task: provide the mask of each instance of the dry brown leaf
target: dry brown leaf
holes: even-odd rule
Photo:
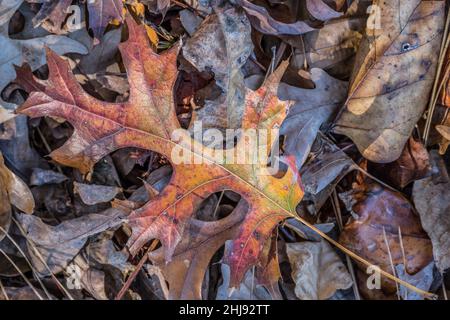
[[[420,220],[413,207],[401,194],[385,188],[377,183],[367,180],[360,184],[354,184],[353,190],[339,195],[353,216],[344,228],[338,241],[383,270],[392,270],[391,261],[389,255],[390,250],[394,266],[406,262],[406,269],[409,274],[415,274],[428,265],[432,260],[432,248],[430,239],[422,228]],[[392,281],[382,278],[382,285],[388,293],[396,289]],[[401,231],[405,257],[403,257],[401,245],[399,238],[399,228]],[[365,271],[365,266],[359,266]],[[389,247],[385,244],[387,240]]]
[[[450,126],[444,125],[437,125],[436,128],[437,131],[441,134],[442,138],[441,142],[440,143],[440,154],[445,154],[449,145],[450,145]],[[450,116],[448,119],[450,120]]]
[[[30,214],[33,213],[35,204],[33,196],[27,185],[5,166],[2,153],[0,151],[0,226],[7,232],[11,223],[12,211],[11,205],[26,213]],[[4,233],[0,231],[0,241],[5,237]]]
[[[221,89],[222,93],[217,99],[207,100],[204,107],[194,112],[195,120],[202,121],[203,129],[213,128],[217,129],[236,128],[240,127],[244,106],[245,89],[241,68],[247,60],[253,50],[253,46],[250,35],[251,31],[250,23],[245,15],[234,8],[223,10],[216,10],[215,14],[209,15],[201,24],[192,37],[187,40],[183,47],[183,55],[198,71],[213,71],[216,85]]]
[[[93,205],[101,203],[110,202],[120,191],[121,193],[121,188],[113,186],[100,185],[77,183],[79,182],[74,182],[74,192],[78,194],[81,198],[84,203],[88,205]]]
[[[334,132],[351,137],[364,157],[374,162],[387,163],[398,159],[415,125],[426,108],[431,87],[434,81],[439,49],[442,36],[445,1],[402,0],[398,1],[376,1],[373,4],[379,7],[380,26],[369,26],[368,35],[361,44],[353,74],[345,110],[339,115]]]
[[[27,253],[36,271],[43,276],[47,276],[51,274],[43,262],[44,261],[53,273],[58,273],[65,269],[67,265],[78,253],[85,244],[89,237],[108,229],[116,227],[122,223],[124,218],[124,213],[117,209],[109,209],[101,213],[85,215],[74,219],[65,221],[56,226],[51,226],[44,223],[40,218],[33,216],[20,214],[17,217],[26,234],[27,239],[32,241],[27,243]]]
[[[271,17],[267,9],[261,6],[256,5],[251,2],[247,0],[237,0],[237,2],[245,11],[254,28],[255,28],[260,32],[265,34],[274,35],[298,35],[306,33],[315,30],[315,29],[303,21],[298,21],[294,23],[286,23],[278,21]]]
[[[423,144],[412,137],[410,137],[399,158],[394,162],[387,164],[374,164],[368,167],[374,170],[378,177],[396,187],[403,188],[407,185],[415,180],[423,179],[431,173],[430,161],[429,159],[428,152]]]
[[[362,37],[362,31],[366,20],[362,17],[352,17],[333,20],[326,24],[321,29],[310,32],[304,35],[304,40],[300,43],[294,39],[286,39],[289,43],[295,46],[295,53],[293,63],[294,66],[300,69],[304,66],[305,62],[312,68],[320,68],[325,69],[333,67],[340,63],[344,63],[350,57],[355,55]]]
[[[330,76],[325,71],[315,68],[310,71],[311,79],[315,85],[315,89],[304,89],[282,84],[279,86],[278,93],[280,99],[294,101],[295,103],[290,109],[288,114],[281,127],[280,134],[287,136],[283,147],[287,154],[295,156],[297,169],[301,169],[308,156],[315,139],[321,126],[331,120],[335,115],[338,109],[345,99],[345,93],[347,89],[347,82],[341,81]]]
[[[295,293],[298,298],[302,300],[324,300],[330,298],[338,289],[347,289],[351,287],[353,282],[349,273],[341,260],[329,243],[323,240],[319,242],[310,242],[308,241],[296,243],[286,243],[286,249],[292,269],[292,277],[296,285],[295,289]]]
[[[415,206],[420,215],[422,226],[428,234],[431,239],[433,246],[433,254],[438,268],[443,272],[450,267],[450,182],[441,182],[433,176],[425,179],[419,180],[414,183],[413,194],[413,198]],[[442,177],[443,175],[439,170],[435,176]]]

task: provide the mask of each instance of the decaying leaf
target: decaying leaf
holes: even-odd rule
[[[3,157],[0,151],[0,226],[6,231],[8,231],[11,221],[12,210],[11,205],[15,206],[20,210],[29,214],[33,213],[35,204],[33,196],[27,185],[5,166]],[[0,242],[5,236],[4,232],[0,231]]]
[[[295,53],[293,61],[293,65],[299,69],[303,67],[305,63],[312,68],[317,68],[326,69],[331,68],[343,63],[351,57],[355,55],[362,37],[362,31],[367,20],[362,17],[358,16],[356,17],[344,18],[330,21],[318,30],[311,31],[303,36],[303,41],[299,43],[295,38],[290,38],[284,39],[290,44],[295,47]]]
[[[108,24],[114,20],[122,23],[123,17],[123,7],[122,0],[91,0],[87,2],[87,6],[89,13],[89,28],[92,29],[94,36],[94,44],[98,44],[103,35],[104,31]]]
[[[181,130],[175,113],[171,91],[176,78],[176,68],[177,46],[157,56],[150,48],[144,26],[138,26],[131,18],[127,20],[129,39],[120,45],[123,60],[128,71],[130,86],[130,97],[127,102],[114,104],[99,101],[86,94],[75,80],[68,67],[67,63],[50,50],[48,52],[49,80],[34,79],[34,86],[39,91],[32,92],[19,111],[32,117],[51,116],[67,119],[76,131],[64,146],[52,152],[51,156],[60,163],[77,168],[84,173],[88,172],[96,162],[109,153],[119,148],[134,147],[155,151],[169,159],[174,169],[169,185],[154,199],[141,208],[132,212],[128,219],[133,231],[129,244],[131,252],[135,253],[148,241],[156,238],[162,241],[166,261],[170,261],[177,245],[181,241],[188,221],[202,200],[213,193],[225,190],[232,190],[240,194],[249,204],[249,209],[238,235],[233,241],[233,248],[224,260],[231,267],[231,286],[237,286],[247,270],[258,262],[264,244],[275,226],[282,220],[295,214],[295,208],[303,195],[297,173],[290,168],[282,178],[272,176],[266,164],[249,164],[223,163],[225,155],[196,141],[185,131]],[[283,63],[281,67],[273,73],[257,91],[247,91],[242,125],[243,129],[268,130],[281,125],[290,103],[279,101],[276,95],[279,82],[287,63]],[[247,139],[240,139],[230,152],[237,154],[238,150],[250,150]],[[179,135],[173,137],[174,131]]]
[[[343,263],[330,244],[323,240],[319,242],[312,242],[308,241],[296,243],[286,243],[286,249],[292,269],[292,277],[295,282],[295,293],[298,298],[302,300],[324,300],[330,298],[338,289],[347,289],[351,287],[353,283],[351,277]]]
[[[187,40],[183,47],[183,56],[200,71],[212,71],[215,76],[215,82],[223,93],[216,99],[206,101],[204,107],[195,111],[195,120],[202,121],[203,129],[214,128],[224,129],[229,128],[239,128],[244,109],[245,89],[241,68],[247,60],[251,53],[253,48],[250,35],[251,30],[249,22],[244,13],[239,13],[235,8],[223,10],[216,10],[215,14],[209,15],[202,23],[192,37]]]
[[[26,233],[27,240],[27,253],[36,271],[43,276],[48,276],[51,272],[55,274],[65,269],[68,264],[78,253],[85,244],[89,237],[102,232],[110,228],[116,227],[122,223],[124,218],[124,213],[117,209],[109,209],[101,213],[85,215],[81,217],[65,221],[56,226],[51,226],[46,224],[39,218],[34,216],[21,214],[17,218]]]
[[[428,153],[425,147],[421,142],[416,140],[412,137],[410,137],[399,158],[394,162],[386,164],[375,164],[371,166],[374,171],[387,182],[399,188],[403,188],[413,181],[424,178],[430,174],[430,163]]]
[[[87,291],[97,300],[108,300],[108,298],[105,287],[105,273],[102,271],[95,268],[91,267],[85,259],[81,256],[77,255],[71,264],[70,263],[66,269],[74,271],[76,270],[79,282],[79,289],[83,289]]]
[[[418,288],[423,289],[421,290],[429,291],[433,282],[434,278],[434,263],[432,262],[423,269],[414,275],[410,275],[406,272],[403,264],[400,264],[395,267],[396,273],[400,279],[404,280]],[[401,284],[399,287],[399,295],[405,300],[424,300],[423,296],[420,295],[415,292],[412,292],[403,286]]]
[[[307,161],[300,171],[305,192],[305,195],[300,205],[311,215],[315,216],[343,177],[354,170],[359,168],[348,155],[321,134],[319,134],[316,139],[312,147]]]
[[[2,47],[2,53],[0,61],[0,72],[2,76],[0,80],[0,93],[9,83],[15,79],[16,75],[13,65],[20,65],[27,63],[31,68],[34,71],[46,63],[44,47],[49,47],[57,53],[61,55],[70,52],[74,52],[82,54],[88,53],[86,49],[81,43],[63,36],[51,35],[25,40],[15,39],[11,39],[8,34],[8,22],[12,15],[11,12],[18,7],[17,1],[8,1],[6,4],[2,3],[2,7],[5,5],[6,13],[2,15],[0,19],[5,24],[0,24],[0,43]],[[15,117],[13,112],[15,104],[4,102],[0,97],[0,123]]]
[[[71,0],[32,0],[31,2],[36,2],[42,4],[39,11],[33,19],[33,26],[36,28],[44,22],[49,21],[51,25],[46,28],[56,33],[60,33],[61,31],[62,25],[68,13],[67,11],[72,2]]]
[[[286,136],[286,141],[284,147],[287,153],[295,156],[297,168],[301,168],[309,154],[309,152],[321,125],[331,120],[345,99],[345,93],[347,89],[347,83],[333,78],[324,71],[320,69],[315,68],[311,70],[311,79],[315,85],[315,89],[306,89],[298,88],[284,84],[280,84],[278,92],[280,99],[285,100],[291,100],[295,102],[282,125],[280,133]]]
[[[436,128],[437,131],[441,134],[442,138],[442,140],[440,144],[440,152],[441,154],[445,154],[450,143],[450,126],[444,125],[437,125]],[[450,116],[449,119],[450,121]]]
[[[416,124],[426,107],[429,95],[434,79],[442,34],[445,1],[402,0],[398,1],[377,1],[372,4],[377,6],[380,19],[379,26],[371,26],[366,37],[362,42],[359,49],[348,96],[344,111],[340,115],[336,122],[335,132],[346,135],[353,140],[364,157],[374,162],[387,163],[398,159]]]
[[[367,180],[361,184],[353,186],[353,190],[339,195],[346,206],[353,216],[344,228],[339,238],[339,242],[365,258],[370,259],[373,264],[384,270],[392,270],[392,265],[405,264],[407,274],[415,274],[428,265],[432,260],[432,249],[431,242],[422,228],[420,220],[413,207],[401,194],[385,188],[377,183]],[[382,278],[382,285],[388,292],[396,289],[392,282]],[[361,266],[364,271],[366,267]],[[400,233],[402,237],[400,242]]]
[[[298,21],[294,23],[284,23],[276,20],[271,17],[266,8],[254,4],[247,0],[236,0],[237,3],[242,6],[253,25],[257,30],[265,34],[276,35],[298,35],[306,33],[315,30],[315,29],[303,21]]]
[[[89,184],[85,184],[74,182],[74,192],[78,194],[81,198],[84,203],[88,205],[94,205],[100,203],[108,202],[112,200],[121,190],[121,188],[113,186],[99,185]]]
[[[201,299],[201,288],[207,267],[213,255],[224,245],[226,241],[235,238],[238,234],[240,225],[244,219],[247,208],[245,202],[241,201],[231,214],[224,218],[217,221],[208,222],[192,219],[184,232],[184,238],[176,248],[171,261],[167,264],[165,263],[164,252],[160,249],[148,255],[155,265],[161,269],[162,273],[169,284],[169,299]]]
[[[450,181],[443,182],[433,176],[424,179],[415,181],[413,191],[413,198],[415,206],[420,215],[422,225],[424,229],[428,234],[433,244],[433,253],[436,265],[442,272],[450,267]],[[441,172],[438,171],[436,176],[441,177]]]
[[[46,170],[38,168],[34,168],[30,178],[30,185],[33,186],[38,186],[48,184],[59,184],[69,179],[64,175],[64,174],[50,170]]]

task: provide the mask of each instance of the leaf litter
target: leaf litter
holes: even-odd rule
[[[5,48],[0,55],[2,75],[0,105],[0,299],[301,299],[417,299],[445,297],[449,265],[449,177],[448,52],[449,32],[445,25],[446,1],[373,1],[372,6],[380,11],[379,21],[367,14],[370,1],[277,0],[143,1],[59,1],[13,0],[0,2],[0,39]],[[258,162],[229,162],[227,156],[239,157],[245,151]],[[252,132],[270,132],[266,137],[253,136],[261,151],[253,152]],[[371,270],[377,271],[379,286],[369,286]]]

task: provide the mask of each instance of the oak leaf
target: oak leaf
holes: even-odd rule
[[[123,60],[128,72],[130,87],[129,101],[122,103],[109,103],[97,100],[84,92],[73,76],[67,63],[48,49],[49,79],[45,80],[32,79],[30,74],[26,81],[32,81],[34,90],[19,111],[32,117],[52,116],[65,119],[71,123],[75,131],[71,138],[60,148],[50,153],[53,159],[63,164],[77,168],[84,173],[89,172],[94,164],[112,151],[126,147],[133,147],[155,151],[171,161],[174,172],[169,183],[163,191],[141,208],[132,212],[128,218],[133,233],[128,243],[131,253],[135,254],[147,241],[157,238],[162,242],[166,262],[170,261],[178,244],[182,239],[187,223],[196,209],[204,199],[213,193],[231,189],[238,193],[247,201],[249,208],[242,225],[229,253],[224,259],[231,269],[231,286],[236,287],[249,267],[257,263],[265,243],[275,226],[284,219],[295,215],[295,208],[304,194],[296,171],[289,168],[282,178],[271,176],[265,160],[258,164],[237,164],[224,161],[217,150],[207,147],[195,140],[185,131],[181,130],[174,108],[173,89],[177,76],[176,62],[178,45],[160,55],[153,53],[143,26],[138,26],[131,18],[127,18],[129,39],[120,45]],[[286,66],[286,62],[268,78],[260,89],[246,92],[245,110],[242,122],[243,129],[270,130],[281,125],[291,102],[279,101],[276,95],[280,79]],[[235,155],[240,151],[251,149],[248,139],[239,139],[235,147],[226,151]],[[172,156],[174,151],[189,161],[177,163]],[[180,133],[178,137],[171,139],[173,132]],[[274,141],[273,134],[267,141]],[[289,160],[293,168],[295,160]]]
[[[217,221],[202,221],[195,219],[191,219],[185,231],[185,236],[175,250],[172,261],[167,264],[165,262],[163,251],[160,249],[150,253],[149,257],[152,261],[154,265],[160,268],[166,280],[169,284],[169,299],[200,299],[203,280],[208,266],[213,255],[224,245],[227,240],[231,240],[237,235],[240,226],[245,216],[247,207],[245,202],[241,201],[230,215]]]

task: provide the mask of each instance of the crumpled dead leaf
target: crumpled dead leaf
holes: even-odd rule
[[[112,239],[114,233],[111,231],[106,231],[93,238],[89,242],[75,258],[68,268],[73,268],[79,272],[81,288],[87,290],[96,300],[107,300],[111,298],[109,294],[109,288],[116,286],[118,290],[123,284],[125,275],[133,270],[133,266],[127,262],[129,255],[124,248],[121,252],[115,249]]]
[[[373,170],[377,175],[379,177],[390,184],[396,187],[403,188],[414,180],[422,179],[431,174],[431,170],[428,152],[424,145],[420,141],[416,140],[412,137],[410,137],[399,158],[394,162],[386,164],[377,164],[369,165],[369,168]]]
[[[345,226],[343,231],[340,235],[339,242],[357,254],[383,270],[391,270],[393,265],[405,264],[408,274],[415,274],[428,265],[432,260],[432,249],[431,242],[422,227],[420,220],[413,207],[404,196],[381,186],[377,183],[366,179],[360,184],[354,183],[352,190],[338,195],[351,213],[352,217]],[[396,290],[393,282],[382,277],[382,286],[388,293]],[[401,230],[402,242],[398,239]],[[364,271],[366,266],[360,266]],[[393,256],[391,265],[391,260],[389,256]]]
[[[33,19],[33,25],[35,28],[39,26],[45,22],[50,22],[44,27],[48,30],[52,32],[57,34],[66,32],[66,30],[62,30],[62,26],[66,17],[68,13],[67,11],[72,2],[71,0],[28,0],[28,2],[33,3],[40,3],[42,4],[38,12]]]
[[[436,266],[443,272],[450,267],[450,181],[442,182],[435,178],[435,176],[442,177],[443,175],[438,171],[436,175],[424,179],[415,181],[413,189],[413,200],[416,208],[420,215],[422,225],[424,229],[428,233],[433,245],[433,254],[436,262]],[[445,166],[442,167],[445,171]]]
[[[221,89],[222,93],[217,99],[206,101],[204,107],[195,111],[195,120],[202,121],[203,129],[213,128],[220,129],[240,127],[240,123],[244,108],[245,87],[243,81],[243,75],[240,69],[247,60],[251,53],[253,48],[250,35],[251,30],[249,21],[243,13],[239,13],[235,8],[221,10],[217,9],[215,14],[209,15],[202,23],[192,37],[187,40],[183,47],[183,56],[200,71],[212,71],[215,76],[216,85]]]
[[[30,178],[30,180],[29,184],[32,186],[39,186],[47,184],[58,184],[68,180],[67,176],[59,172],[54,171],[50,170],[46,170],[39,168],[34,168]]]
[[[77,254],[85,244],[88,238],[93,235],[118,226],[123,222],[124,216],[124,211],[112,208],[100,213],[85,215],[71,220],[67,220],[56,226],[51,226],[44,223],[40,218],[29,215],[19,214],[17,218],[26,234],[27,240],[27,253],[37,273],[43,276],[48,276],[50,273],[45,265],[46,263],[52,273],[56,274],[64,270],[68,264]]]
[[[80,43],[67,37],[55,35],[49,35],[25,40],[17,39],[11,39],[8,34],[8,22],[12,15],[12,10],[17,7],[17,1],[11,1],[2,5],[6,10],[4,15],[0,19],[4,24],[0,26],[0,43],[2,47],[2,57],[0,61],[0,72],[2,75],[0,82],[0,93],[12,81],[16,78],[16,73],[13,65],[21,65],[25,63],[29,64],[32,70],[34,71],[46,63],[46,60],[44,47],[47,46],[59,54],[64,54],[70,52],[74,52],[82,54],[88,53],[86,47]],[[15,116],[12,111],[15,109],[16,105],[3,101],[0,97],[0,123],[10,119]]]
[[[307,161],[303,166],[300,172],[305,191],[305,195],[303,200],[300,204],[311,216],[316,216],[323,205],[329,197],[339,182],[350,172],[358,169],[356,163],[344,152],[322,134],[319,134],[316,139],[312,147]]]
[[[121,188],[113,186],[102,185],[86,184],[74,182],[74,192],[78,194],[81,198],[84,203],[88,205],[93,205],[101,203],[110,202],[120,191],[121,193]]]
[[[315,85],[315,89],[304,89],[291,86],[284,84],[280,84],[278,91],[279,98],[283,100],[291,100],[296,103],[290,108],[288,115],[281,126],[280,133],[286,136],[286,141],[284,147],[286,153],[295,156],[297,168],[301,169],[309,154],[312,145],[322,124],[331,120],[345,99],[345,95],[347,88],[347,82],[338,80],[330,76],[324,71],[320,69],[314,68],[311,71],[311,79]]]
[[[35,204],[33,196],[27,185],[5,166],[3,157],[0,151],[0,226],[7,232],[11,223],[12,213],[11,204],[20,210],[29,214],[33,213]],[[5,236],[4,232],[0,232],[0,242]]]
[[[240,287],[233,290],[229,290],[230,272],[229,267],[225,264],[221,264],[221,270],[223,279],[223,283],[219,287],[217,293],[216,299],[219,300],[272,300],[272,298],[266,289],[262,286],[258,284],[255,278],[255,273],[250,270],[246,273]]]
[[[244,9],[249,19],[252,23],[253,27],[262,33],[272,35],[298,35],[303,34],[312,31],[316,29],[303,21],[298,21],[294,23],[286,23],[278,21],[271,17],[269,13],[266,8],[254,4],[249,1],[245,0],[237,0],[236,2]]]
[[[308,241],[296,243],[286,243],[286,249],[292,269],[292,277],[296,285],[295,289],[295,293],[298,298],[302,300],[324,300],[330,298],[338,289],[349,289],[352,285],[353,281],[344,264],[328,242],[322,240],[319,242],[312,242]]]

